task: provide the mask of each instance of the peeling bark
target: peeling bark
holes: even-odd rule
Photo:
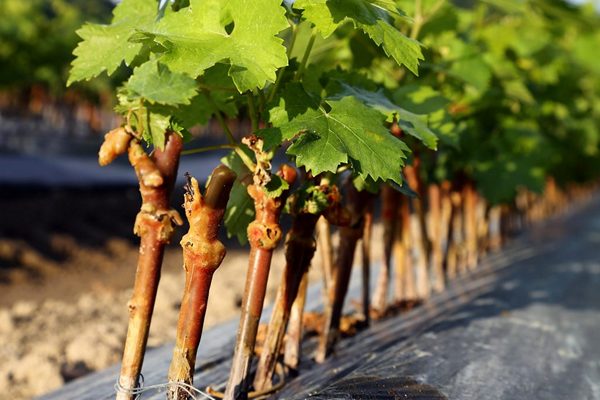
[[[185,211],[190,227],[188,232],[181,240],[186,281],[178,319],[176,342],[168,375],[170,383],[192,384],[197,351],[201,337],[211,282],[214,273],[220,265],[226,253],[225,246],[217,239],[219,227],[225,211],[230,191],[236,176],[230,169],[224,166],[219,166],[212,173],[209,185],[203,198],[196,178],[190,178],[184,203]],[[189,392],[177,386],[171,386],[167,394],[169,400],[188,400]]]
[[[122,390],[117,393],[117,400],[133,400],[132,390],[136,388],[143,361],[159,280],[164,250],[164,246],[168,243],[174,230],[174,224],[181,225],[182,221],[178,213],[169,208],[169,199],[177,172],[182,143],[181,138],[175,134],[169,134],[164,150],[156,149],[150,157],[135,138],[129,144],[129,159],[138,177],[142,199],[141,209],[136,218],[134,230],[135,234],[141,237],[138,263],[132,296],[128,304],[129,312],[129,324],[124,349],[119,382]]]
[[[276,297],[265,340],[259,360],[254,382],[254,389],[260,391],[272,386],[272,378],[282,345],[285,332],[288,323],[293,302],[297,296],[300,284],[303,277],[307,272],[316,247],[315,241],[313,237],[319,215],[302,213],[295,216],[292,226],[286,238],[286,263]]]
[[[362,239],[362,261],[361,265],[362,279],[362,299],[361,304],[362,308],[363,320],[364,325],[367,326],[370,324],[370,280],[371,258],[371,239],[373,227],[373,199],[369,199],[364,215],[364,223]]]
[[[440,188],[437,184],[433,184],[428,187],[429,197],[429,229],[431,244],[431,256],[430,260],[431,268],[431,276],[432,288],[435,292],[439,292],[443,290],[445,286],[443,267],[442,231],[443,230],[442,223],[441,197]]]
[[[398,224],[400,199],[400,194],[391,187],[386,185],[381,189],[381,197],[382,205],[381,218],[383,226],[383,258],[374,294],[372,300],[372,305],[375,311],[380,314],[384,313],[387,307],[389,293],[391,270],[391,258],[396,228]]]
[[[281,230],[279,226],[279,220],[284,198],[270,198],[262,187],[256,182],[248,187],[248,192],[254,200],[256,213],[255,220],[248,226],[248,237],[251,248],[249,259],[249,265],[242,304],[242,311],[232,363],[232,367],[225,394],[225,399],[244,399],[248,396],[250,364],[253,356],[257,330],[263,306],[272,254],[281,237]],[[284,165],[280,171],[282,178],[291,184],[296,180],[296,171],[291,167]]]
[[[365,191],[359,193],[349,180],[346,184],[347,205],[351,218],[352,224],[340,228],[340,244],[337,251],[333,284],[329,291],[330,307],[325,307],[325,324],[315,357],[317,362],[323,362],[331,353],[339,337],[339,328],[345,299],[347,292],[357,242],[362,237],[364,224],[363,216],[369,201],[373,195]]]
[[[301,355],[301,345],[303,334],[303,329],[304,309],[306,300],[308,285],[308,272],[304,273],[296,298],[293,303],[288,324],[287,333],[285,340],[284,360],[284,364],[290,371],[294,372],[298,371]]]
[[[418,230],[414,231],[414,239],[413,244],[418,246],[418,255],[416,267],[416,285],[417,297],[420,299],[427,299],[430,295],[429,261],[431,245],[429,241],[429,237],[427,230],[425,203],[425,192],[419,175],[420,163],[420,159],[415,157],[412,166],[407,166],[404,170],[409,186],[415,190],[419,197],[411,199],[413,208],[418,220]]]

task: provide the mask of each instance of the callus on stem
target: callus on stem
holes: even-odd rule
[[[197,180],[189,176],[184,205],[185,213],[190,225],[188,233],[181,240],[186,278],[185,287],[178,320],[176,343],[169,371],[169,382],[175,384],[170,386],[168,396],[169,400],[188,400],[189,391],[176,384],[182,383],[190,386],[193,382],[193,375],[197,351],[202,332],[212,277],[224,258],[226,251],[224,246],[217,238],[219,228],[233,183],[236,177],[232,170],[224,166],[219,166],[213,172],[204,198],[201,194]]]
[[[179,157],[182,146],[182,139],[177,135],[169,132],[164,150],[156,149],[151,156],[146,153],[137,139],[129,139],[128,152],[130,163],[134,168],[139,181],[142,205],[135,222],[134,232],[141,238],[138,262],[132,296],[128,304],[129,312],[129,321],[119,380],[118,400],[131,400],[135,398],[133,391],[137,385],[145,351],[151,319],[157,292],[164,250],[164,246],[168,243],[174,230],[174,224],[180,225],[182,221],[177,212],[169,208],[169,199],[177,172]],[[120,137],[107,135],[107,140]]]
[[[285,250],[286,262],[281,283],[278,288],[275,302],[262,351],[260,357],[254,381],[254,388],[259,391],[269,389],[272,384],[272,378],[283,344],[283,340],[292,310],[292,305],[298,300],[297,307],[303,307],[305,291],[299,291],[302,280],[306,280],[309,267],[313,257],[316,247],[314,236],[316,226],[321,214],[325,214],[329,218],[335,217],[334,222],[338,223],[344,214],[339,205],[339,194],[337,187],[326,184],[319,186],[307,186],[290,199],[289,206],[294,217],[292,226],[286,237]],[[301,324],[302,308],[296,310],[297,318],[289,340],[297,344],[301,338]],[[293,351],[298,354],[297,346],[292,345]]]
[[[236,342],[231,371],[225,394],[225,399],[242,399],[247,398],[249,383],[249,370],[254,351],[258,326],[263,306],[272,254],[281,237],[281,230],[279,226],[279,219],[282,207],[286,195],[285,191],[279,198],[270,197],[257,178],[254,184],[248,187],[248,192],[254,201],[256,214],[255,219],[248,227],[248,237],[251,249],[244,293],[241,307],[242,311]],[[283,165],[278,173],[282,179],[291,184],[296,180],[296,171],[288,165]]]
[[[319,362],[323,362],[332,351],[339,337],[339,328],[342,315],[344,301],[347,293],[355,250],[358,240],[363,236],[364,214],[369,203],[374,195],[365,191],[359,192],[349,180],[346,185],[346,197],[351,223],[340,228],[340,244],[337,250],[334,278],[329,293],[329,302],[325,308],[325,324],[315,358]]]

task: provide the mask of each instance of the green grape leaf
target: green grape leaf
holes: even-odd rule
[[[600,66],[598,62],[597,55],[598,43],[600,43],[600,31],[596,31],[592,34],[582,35],[576,38],[573,47],[573,56],[576,61],[587,68],[588,68],[596,74],[600,74]]]
[[[487,200],[494,204],[498,204],[511,201],[515,196],[519,187],[525,187],[531,190],[539,192],[542,190],[545,178],[545,172],[543,168],[539,166],[537,162],[525,156],[516,156],[512,154],[504,154],[499,156],[492,162],[481,162],[477,164],[474,172],[474,176],[478,184],[478,188]]]
[[[179,87],[180,99],[176,99],[177,93],[169,93],[169,88],[160,86],[155,93],[151,81],[147,85],[141,80],[132,86],[129,82],[120,88],[118,94],[119,104],[114,110],[126,116],[131,109],[137,110],[136,115],[142,115],[142,121],[139,127],[144,133],[144,139],[151,144],[158,138],[155,127],[164,127],[166,119],[170,116],[170,124],[169,129],[179,133],[185,138],[190,133],[186,131],[197,125],[205,125],[215,113],[220,112],[228,117],[233,117],[238,114],[232,91],[235,91],[232,80],[227,76],[226,68],[216,67],[207,71],[200,84],[204,89],[199,93],[195,91],[197,84],[194,80],[183,75],[173,79],[173,84]],[[165,100],[170,95],[169,104],[152,103],[149,99],[141,95],[138,91],[155,100]],[[184,106],[174,103],[185,98],[192,96]],[[144,66],[149,65],[158,68],[167,68],[149,61]],[[151,124],[147,124],[147,110],[151,113],[150,118]],[[171,74],[178,75],[164,70],[167,79]],[[131,122],[135,127],[138,118],[134,118]],[[177,83],[183,77],[183,85]],[[153,119],[159,119],[158,123],[153,123]],[[185,94],[187,85],[190,93]],[[211,83],[204,82],[205,78]],[[157,142],[162,144],[162,139]],[[137,87],[138,83],[141,89]],[[192,83],[194,88],[192,92]]]
[[[247,226],[253,221],[255,217],[254,203],[247,191],[247,186],[242,183],[238,180],[236,180],[232,188],[224,217],[224,221],[227,231],[227,236],[230,238],[235,236],[240,244],[244,244],[248,242],[247,235]]]
[[[236,89],[231,79],[227,74],[229,66],[220,63],[207,70],[199,80],[199,85],[203,90],[190,100],[190,104],[185,107],[178,107],[174,109],[172,114],[175,119],[179,120],[182,124],[188,128],[197,125],[206,125],[212,116],[219,112],[223,114],[227,117],[236,117],[238,110],[235,100]]]
[[[479,57],[479,54],[475,53],[475,54],[459,60],[452,64],[450,71],[451,74],[471,85],[479,91],[482,92],[486,90],[489,86],[491,75],[491,71],[487,64]]]
[[[474,89],[479,92],[485,92],[489,87],[492,75],[491,65],[496,68],[495,62],[489,59],[493,57],[492,53],[482,53],[482,49],[477,45],[470,43],[466,43],[459,37],[455,35],[447,35],[445,38],[446,55],[450,64],[448,71],[450,75],[457,79],[467,83]],[[503,55],[501,59],[505,60],[507,58]]]
[[[146,114],[146,118],[144,136],[146,141],[161,149],[164,149],[165,141],[165,132],[169,129],[170,125],[170,115],[165,115],[158,113],[154,113],[149,110]]]
[[[367,34],[377,45],[382,47],[386,54],[391,57],[400,65],[405,65],[413,74],[418,75],[418,68],[419,60],[423,60],[420,43],[406,36],[393,26],[393,21],[389,11],[389,7],[382,7],[390,1],[382,2],[374,2],[366,0],[297,0],[293,7],[302,9],[304,18],[313,23],[318,31],[327,39],[336,29],[347,22],[351,22],[354,26]]]
[[[374,180],[392,181],[401,184],[400,170],[404,165],[404,160],[410,151],[404,143],[391,135],[384,125],[385,117],[378,111],[368,107],[352,97],[346,97],[340,100],[327,101],[332,110],[328,111],[322,107],[315,109],[309,109],[278,128],[283,140],[290,140],[300,134],[299,138],[289,147],[287,153],[296,157],[296,165],[305,167],[315,175],[324,172],[335,172],[340,165],[349,163],[355,172],[364,177],[370,177]]]
[[[124,115],[128,115],[130,110],[134,110],[129,117],[129,122],[136,131],[142,134],[142,138],[148,143],[160,148],[164,148],[165,140],[165,131],[172,130],[181,133],[185,126],[171,125],[171,118],[172,108],[163,106],[147,104],[134,95],[133,96],[125,86],[119,89],[117,96],[119,103],[115,108],[116,111]]]
[[[473,176],[477,182],[479,189],[489,202],[496,203],[508,202],[515,198],[518,187],[523,187],[535,191],[540,191],[543,187],[548,161],[551,157],[547,140],[538,130],[535,121],[516,120],[511,118],[504,118],[502,122],[502,135],[479,135],[473,132],[469,137],[465,137],[463,148],[468,155],[469,162],[472,166]]]
[[[513,98],[522,102],[530,105],[535,104],[535,100],[533,96],[529,90],[522,81],[516,80],[509,80],[501,82],[506,94],[509,98]]]
[[[253,199],[248,194],[246,181],[251,176],[249,171],[241,159],[235,152],[231,152],[229,155],[221,159],[222,163],[233,170],[238,175],[232,188],[224,217],[224,223],[227,230],[227,234],[229,238],[235,236],[240,244],[244,245],[247,241],[247,226],[254,220],[255,214]],[[250,156],[252,152],[245,146],[241,145],[242,149]]]
[[[315,186],[312,182],[307,181],[287,199],[284,209],[284,212],[292,215],[305,214],[319,214],[326,210],[330,205],[328,195],[320,186]]]
[[[297,116],[305,112],[310,108],[317,108],[319,104],[318,99],[313,98],[306,92],[301,83],[297,82],[290,82],[285,87],[279,99],[278,104],[269,110],[269,122],[276,126],[281,125],[288,122]]]
[[[395,14],[399,16],[405,17],[406,15],[403,10],[399,9],[396,0],[367,0],[374,5],[383,9],[393,14]]]
[[[184,74],[172,72],[164,65],[154,61],[149,61],[134,69],[133,74],[126,84],[127,89],[143,98],[150,103],[155,103],[171,105],[184,104],[190,104],[190,99],[196,95],[197,85],[195,79]]]
[[[418,197],[418,194],[408,185],[407,181],[406,181],[403,176],[403,184],[399,185],[393,182],[390,184],[393,189],[404,195],[408,197],[414,198]]]
[[[229,74],[240,92],[264,87],[266,83],[275,81],[277,69],[287,65],[286,49],[281,38],[276,35],[289,26],[281,2],[276,0],[258,0],[251,2],[243,0],[191,0],[190,5],[176,13],[168,14],[149,29],[143,30],[136,36],[136,40],[144,41],[151,40],[160,45],[159,61],[166,65],[173,71],[187,74],[193,77],[200,76],[206,70],[219,62],[226,61],[230,64]],[[232,25],[232,31],[227,32]]]
[[[403,105],[403,107],[412,112],[418,114],[429,114],[437,112],[444,109],[449,105],[450,101],[439,92],[432,88],[433,87],[420,84],[407,84],[397,89],[393,94],[393,99],[394,103]]]
[[[302,84],[298,82],[289,82],[282,91],[274,106],[269,109],[269,121],[274,126],[281,126],[287,123],[295,117],[304,113],[308,110],[318,108],[319,101],[310,96],[304,89]],[[268,151],[280,145],[284,141],[281,130],[277,128],[262,128],[255,133],[264,140],[263,149]]]
[[[416,114],[427,114],[427,123],[429,128],[435,133],[439,140],[444,146],[458,147],[458,135],[459,131],[453,118],[446,110],[451,101],[435,89],[430,86],[415,84],[404,85],[396,90],[395,90],[392,97],[395,104],[402,104],[404,108]]]
[[[277,198],[281,196],[283,192],[289,189],[289,183],[279,176],[274,174],[273,174],[270,181],[266,184],[264,188],[266,192],[268,197]]]
[[[353,177],[352,182],[354,186],[359,192],[366,191],[373,194],[378,194],[380,187],[380,182],[375,182],[372,178],[366,177],[359,175]]]
[[[407,133],[416,138],[431,149],[437,150],[437,135],[431,131],[427,124],[427,115],[418,115],[407,110],[395,104],[380,90],[375,92],[366,90],[362,88],[349,85],[343,82],[338,82],[339,86],[335,94],[329,98],[338,100],[348,96],[354,97],[368,106],[379,111],[387,117],[390,121],[396,118],[400,127]]]
[[[172,110],[172,114],[173,118],[179,121],[184,127],[189,128],[198,125],[205,125],[213,115],[219,112],[223,113],[226,117],[234,117],[237,113],[236,103],[232,101],[228,93],[214,91],[209,94],[203,92],[198,94],[190,100],[190,104],[184,107],[177,107]]]
[[[157,6],[156,2],[145,0],[123,0],[114,8],[112,23],[108,25],[94,24],[86,24],[76,32],[83,39],[72,53],[77,57],[73,61],[67,85],[77,81],[87,80],[97,76],[105,71],[110,75],[123,63],[129,66],[144,46],[140,43],[134,43],[127,41],[136,29],[142,29],[153,24],[157,14]]]

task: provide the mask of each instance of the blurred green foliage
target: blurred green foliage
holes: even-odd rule
[[[248,1],[243,12],[231,5],[244,0],[197,0],[159,9],[155,0],[123,0],[109,25],[85,24],[78,32],[82,39],[75,52],[71,81],[99,82],[95,77],[130,78],[119,90],[117,110],[126,116],[135,111],[144,139],[161,147],[166,129],[182,131],[213,118],[253,115],[271,129],[260,132],[272,148],[292,142],[286,149],[291,161],[313,172],[334,171],[340,164],[360,174],[365,166],[373,166],[367,176],[398,182],[401,162],[392,163],[391,153],[420,157],[423,183],[449,181],[456,188],[473,181],[490,203],[512,202],[520,186],[540,192],[549,176],[563,183],[599,178],[600,172],[600,13],[591,3],[581,6],[562,0],[299,0],[285,10],[290,27],[286,27],[279,0],[260,0],[277,12],[254,9],[259,0]],[[390,151],[387,138],[365,151],[348,140],[347,131],[323,122],[332,115],[357,130],[352,135],[362,139],[375,131],[382,137],[395,119],[404,148]],[[258,46],[254,23],[262,12],[278,18],[277,24],[262,24],[259,31],[282,56],[272,63],[264,46]],[[320,155],[320,141],[327,142],[334,132],[346,147]],[[248,75],[260,60],[267,75]],[[243,46],[221,47],[222,38],[239,41]],[[223,33],[216,35],[198,21],[206,20]],[[285,50],[274,36],[285,38],[287,60],[283,56]],[[253,95],[259,100],[259,113],[254,105]],[[371,161],[384,153],[377,164]]]
[[[79,40],[76,31],[86,20],[105,22],[109,20],[114,3],[106,0],[0,0],[0,89],[24,89],[40,83],[56,94],[64,91],[70,63],[73,58],[72,52]],[[95,85],[102,85],[100,81]]]
[[[600,170],[600,71],[597,53],[600,48],[600,15],[593,5],[578,6],[562,0],[487,0],[481,1],[407,0],[399,2],[413,18],[425,21],[417,37],[427,49],[419,78],[406,76],[396,93],[406,95],[408,87],[429,87],[430,97],[443,96],[449,104],[445,109],[430,113],[430,123],[440,136],[443,144],[437,153],[420,151],[425,160],[424,177],[427,181],[449,180],[455,182],[473,180],[490,203],[511,202],[520,186],[541,192],[547,177],[552,176],[562,183],[598,178]],[[412,104],[403,99],[406,108],[416,112]]]

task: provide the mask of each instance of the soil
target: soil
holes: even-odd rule
[[[45,393],[92,371],[100,370],[119,361],[127,325],[127,303],[132,285],[137,257],[137,238],[130,232],[139,204],[137,188],[69,189],[33,189],[20,187],[0,187],[0,400],[26,399]],[[184,282],[181,251],[176,237],[166,251],[162,277],[148,342],[151,348],[174,340],[180,299]],[[239,311],[247,264],[247,249],[227,240],[229,251],[222,265],[214,276],[205,325],[210,326],[235,317]],[[281,247],[274,256],[267,295],[268,302],[274,297],[284,260]],[[312,281],[318,279],[319,263],[318,252],[311,274]],[[182,235],[187,228],[183,227],[177,234]]]
[[[132,287],[137,256],[137,240],[130,231],[139,203],[137,189],[115,189],[100,192],[83,190],[57,190],[33,192],[20,190],[2,190],[0,205],[1,214],[0,231],[0,359],[0,399],[25,399],[53,390],[68,381],[118,362],[120,358],[127,325],[126,305]],[[178,311],[184,280],[179,238],[175,238],[166,251],[162,277],[148,343],[151,348],[174,340]],[[241,299],[247,256],[243,249],[235,245],[214,277],[213,290],[206,318],[206,325],[210,326],[235,316]],[[269,293],[272,298],[279,268],[274,268]],[[283,256],[280,250],[274,258],[275,265],[281,265]]]

